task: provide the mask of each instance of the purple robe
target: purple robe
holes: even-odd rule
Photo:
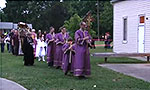
[[[55,35],[53,35],[49,33],[46,35],[46,41],[48,45],[47,45],[47,62],[49,63],[49,62],[53,62],[54,61],[54,54],[55,54],[55,42],[54,41],[55,40]],[[54,39],[54,40],[53,40]]]
[[[90,65],[90,54],[89,52],[88,43],[86,43],[91,41],[91,38],[89,34],[88,35],[88,31],[77,30],[75,33],[75,40],[76,46],[75,50],[77,53],[75,54],[74,69],[74,76],[85,76],[85,75],[89,76],[91,74]],[[84,36],[85,37],[88,36],[89,38],[89,40],[83,40]]]
[[[32,33],[32,37],[34,44],[33,46],[34,50],[34,57],[35,59],[36,50],[37,42],[36,38],[37,34],[33,32]]]
[[[58,33],[56,36],[56,54],[55,52],[56,57],[54,61],[54,66],[61,66],[62,64],[62,60],[63,54],[62,47],[64,43],[65,45],[65,41],[69,38],[69,34],[67,32],[65,36],[64,37],[62,33]]]
[[[70,70],[72,73],[73,71],[74,59],[75,51],[75,47],[73,44],[72,49],[72,50],[69,49],[70,45],[67,43],[65,44],[64,44],[62,48],[63,52],[62,68],[65,73],[66,72]],[[69,64],[70,64],[70,65],[69,66]]]

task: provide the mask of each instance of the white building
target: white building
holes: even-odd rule
[[[113,42],[113,51],[117,53],[150,53],[150,0],[112,0],[111,2],[113,6]]]

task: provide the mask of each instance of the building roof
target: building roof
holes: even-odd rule
[[[117,3],[115,2],[126,1],[124,0],[111,0],[111,3]]]
[[[10,22],[0,22],[0,29],[17,29],[18,24]],[[29,28],[33,29],[32,28],[32,24],[27,24]]]
[[[13,27],[13,23],[9,22],[0,22],[0,29],[12,29]]]

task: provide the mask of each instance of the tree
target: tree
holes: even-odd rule
[[[68,11],[71,15],[72,17],[72,14],[76,14],[75,13],[82,17],[84,17],[86,13],[90,10],[92,14],[92,17],[95,18],[94,22],[91,23],[91,27],[92,31],[91,29],[90,32],[94,38],[95,36],[96,38],[97,28],[97,19],[96,21],[97,17],[97,2],[96,0],[90,1],[85,1],[79,0],[81,1],[73,1],[69,2],[68,7],[69,8]],[[100,1],[99,4],[100,24],[100,35],[102,35],[106,32],[110,32],[112,35],[112,23],[113,25],[112,19],[113,15],[112,4],[111,6],[110,1]],[[94,33],[91,33],[92,32]]]
[[[69,13],[68,15],[67,9],[64,5],[63,3],[51,1],[7,1],[6,6],[7,7],[3,9],[4,13],[7,15],[8,19],[6,21],[14,22],[17,23],[21,21],[24,22],[28,23],[32,23],[34,28],[38,30],[39,29],[44,30],[42,31],[47,30],[48,30],[50,26],[54,26],[56,28],[56,32],[59,32],[57,31],[59,27],[63,25],[65,20],[69,18]]]
[[[6,21],[7,17],[6,16],[2,10],[0,10],[0,22],[2,22]]]
[[[64,25],[68,30],[70,34],[71,37],[74,38],[74,35],[75,31],[79,29],[79,27],[80,29],[79,24],[82,20],[82,18],[79,18],[81,17],[77,14],[74,14],[70,19],[65,21]],[[89,32],[92,37],[95,37],[96,36],[96,32],[92,29],[91,28]],[[91,22],[91,24],[92,24],[92,23]]]
[[[56,32],[60,32],[58,31],[59,27],[61,27],[65,22],[65,26],[68,20],[69,23],[73,23],[69,20],[72,18],[76,18],[75,17],[74,15],[76,14],[82,19],[88,11],[91,11],[92,13],[92,17],[96,19],[95,20],[92,24],[91,22],[91,28],[90,33],[93,32],[92,34],[92,36],[96,35],[94,34],[93,33],[97,33],[97,20],[96,22],[97,16],[97,9],[96,5],[97,1],[96,0],[86,1],[81,0],[71,1],[63,0],[65,1],[61,3],[57,1],[14,1],[6,0],[6,6],[3,10],[5,17],[7,17],[7,18],[3,20],[17,23],[21,21],[28,23],[31,23],[35,29],[39,30],[40,29],[44,31],[49,29],[50,26],[53,26],[56,30]],[[111,32],[112,35],[112,19],[113,15],[112,10],[112,6],[109,1],[101,1],[99,2],[100,6],[99,10],[100,12],[100,33],[101,35],[106,32]],[[76,25],[80,24],[74,21],[75,26],[71,28],[73,25],[69,26],[68,27],[69,30],[76,30]],[[71,31],[69,32],[73,32],[75,31]],[[76,17],[77,19],[77,16]]]
[[[69,32],[71,37],[74,38],[74,35],[75,31],[79,29],[79,24],[81,21],[82,20],[78,14],[74,14],[70,19],[65,21],[64,24],[64,25],[67,29]]]
[[[111,4],[109,3],[111,2],[106,1],[108,2],[104,1],[106,2],[103,2],[103,9],[100,13],[100,25],[101,35],[105,33],[106,32],[110,32],[112,36],[113,32],[113,8]]]
[[[7,1],[6,6],[7,7],[3,9],[3,10],[7,17],[7,21],[13,22],[17,22],[21,21],[25,22],[25,17],[26,19],[25,14],[25,10],[27,7],[26,3],[27,5],[27,1],[18,1],[20,2],[16,1]]]

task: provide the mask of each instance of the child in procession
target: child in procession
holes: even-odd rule
[[[67,42],[63,45],[62,49],[63,53],[62,67],[62,68],[66,76],[69,71],[72,72],[73,72],[73,66],[75,51],[75,44],[74,46],[72,38],[69,38]]]

